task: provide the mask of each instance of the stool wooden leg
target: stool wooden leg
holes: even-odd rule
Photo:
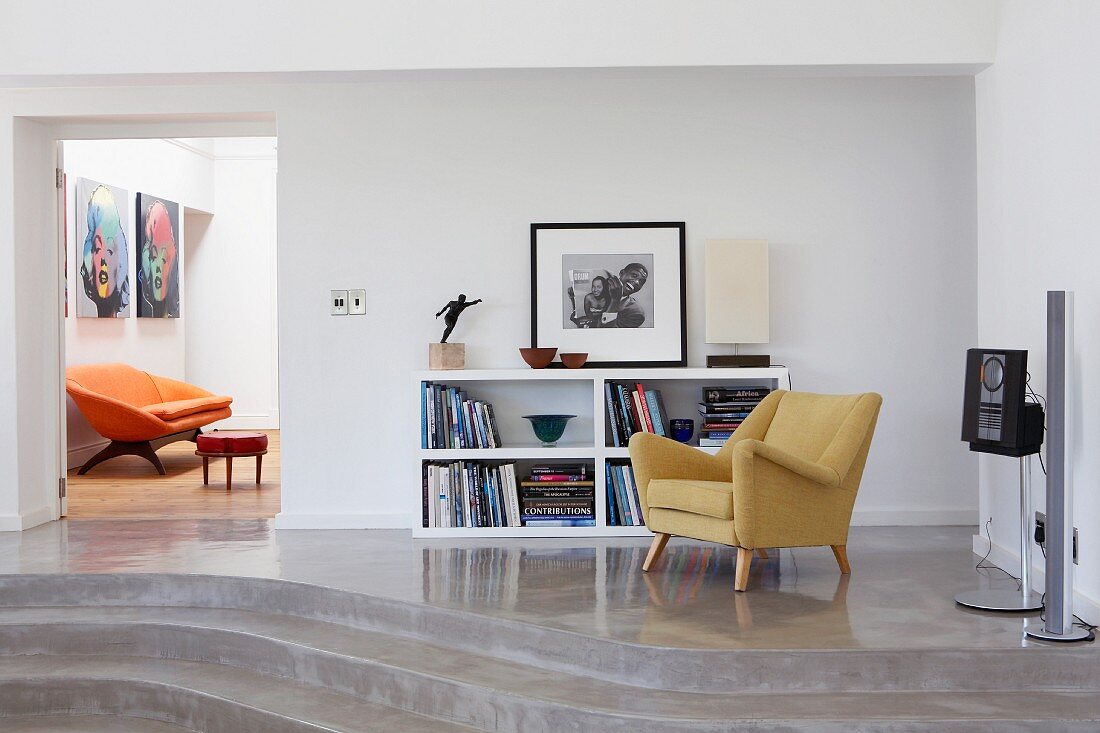
[[[230,456],[226,458],[226,487],[227,491],[231,491],[232,477],[232,466],[233,458]]]
[[[203,456],[203,481],[204,485],[209,485],[209,459],[207,456]]]
[[[256,484],[259,485],[261,484],[261,475],[262,455],[256,455]]]

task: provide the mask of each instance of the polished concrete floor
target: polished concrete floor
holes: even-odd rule
[[[976,557],[970,552],[972,527],[853,528],[849,546],[853,575],[840,576],[828,547],[784,550],[767,561],[753,562],[749,593],[733,592],[733,553],[730,548],[673,539],[660,563],[649,573],[639,571],[648,543],[646,539],[504,540],[412,540],[406,530],[335,531],[274,530],[268,520],[87,520],[54,522],[25,532],[0,535],[0,573],[39,573],[176,572],[280,578],[481,613],[592,635],[653,645],[693,648],[920,648],[1021,646],[1025,616],[969,613],[951,601],[957,592],[980,587],[1013,588],[1016,582],[997,571],[974,571]]]

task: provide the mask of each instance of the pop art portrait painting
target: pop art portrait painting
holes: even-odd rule
[[[138,241],[138,252],[136,266],[138,287],[137,317],[142,318],[180,318],[179,279],[179,203],[142,193],[137,193],[137,208],[136,235]]]
[[[124,318],[130,315],[130,292],[127,238],[124,226],[128,193],[124,190],[80,177],[76,183],[76,243],[80,286],[74,289],[77,302],[76,315],[80,317]]]

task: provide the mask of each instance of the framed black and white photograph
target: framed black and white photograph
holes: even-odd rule
[[[632,366],[674,367],[686,365],[685,278],[685,226],[684,222],[630,223],[540,223],[531,225],[532,314],[532,346],[556,346],[560,352],[588,352],[587,367]]]

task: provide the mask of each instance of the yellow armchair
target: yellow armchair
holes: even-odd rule
[[[846,554],[847,537],[853,508],[882,401],[876,392],[853,395],[827,395],[777,390],[764,398],[715,456],[648,432],[635,434],[630,440],[629,450],[646,525],[656,534],[642,569],[648,571],[661,554],[670,536],[682,536],[738,547],[734,588],[746,591],[753,550],[766,558],[765,548],[829,545],[843,574],[851,573]]]

